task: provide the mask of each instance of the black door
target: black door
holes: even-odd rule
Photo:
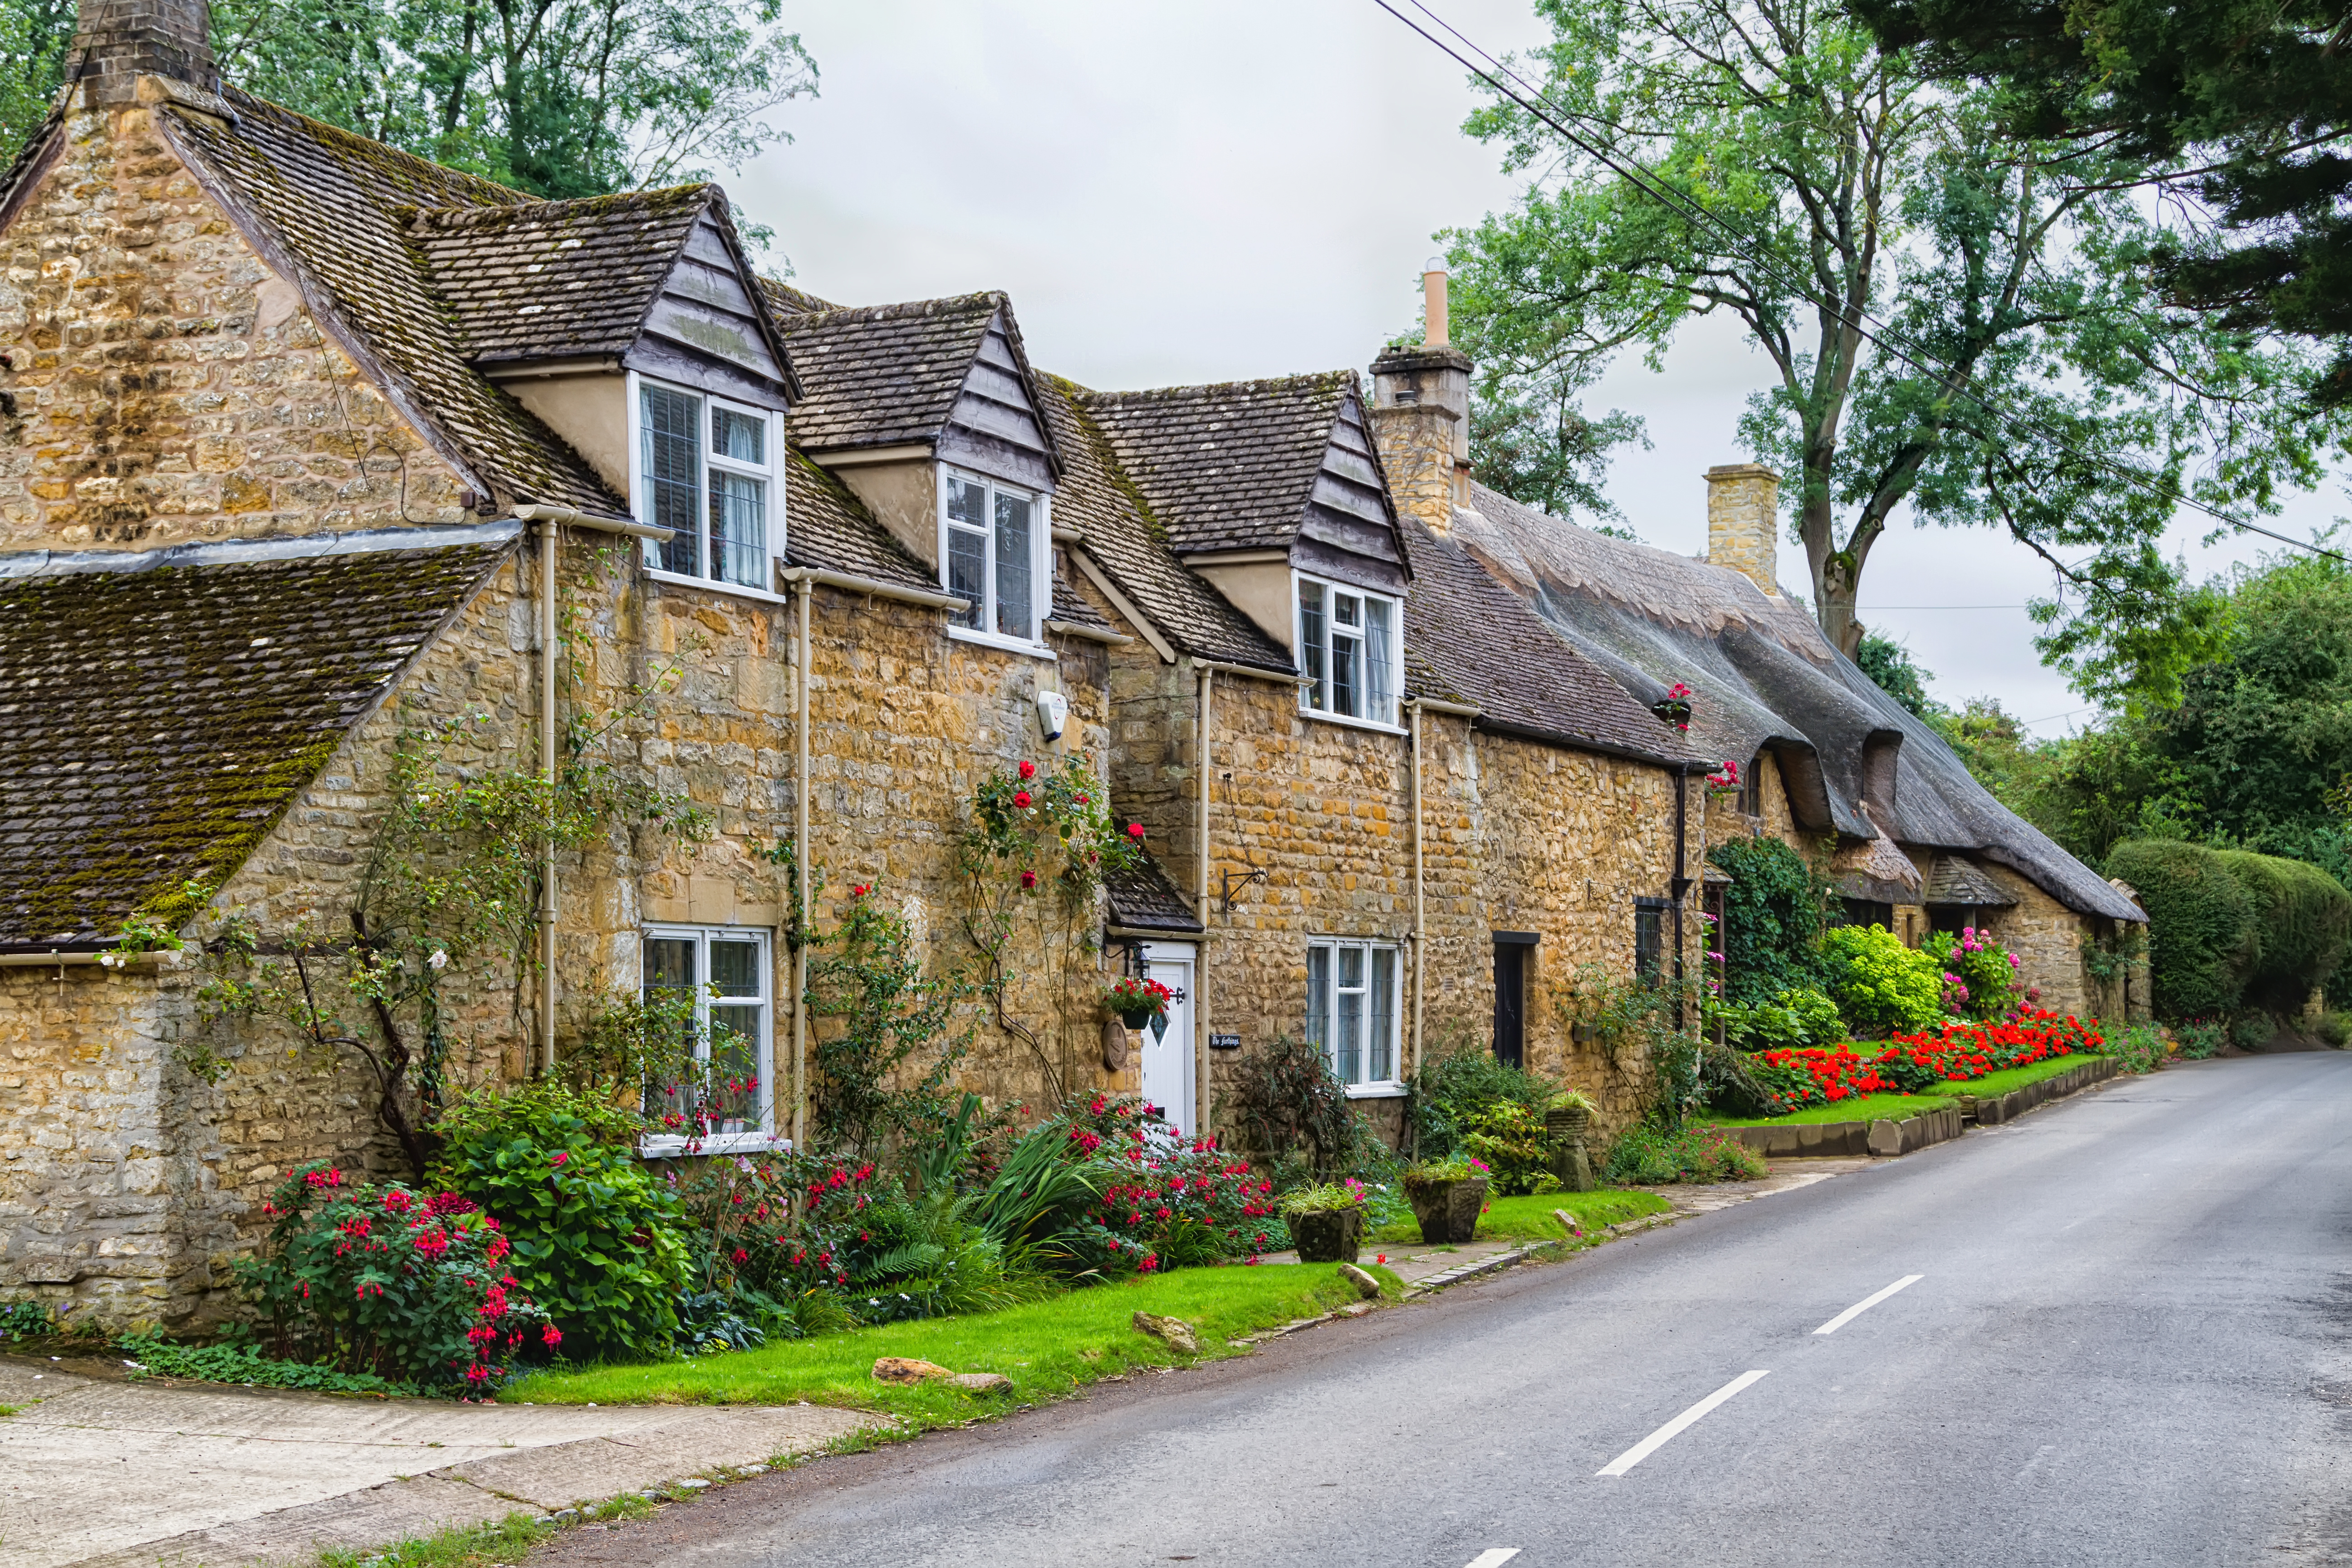
[[[1494,1054],[1499,1062],[1514,1068],[1523,1067],[1525,1046],[1526,961],[1529,948],[1522,942],[1496,942],[1494,948],[1495,998],[1494,1017]]]

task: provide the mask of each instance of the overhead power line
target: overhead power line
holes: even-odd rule
[[[2061,432],[2000,411],[1972,387],[1955,379],[1926,352],[1905,342],[1900,333],[1862,308],[1825,300],[1813,292],[1811,283],[1752,249],[1746,237],[1719,216],[1682,198],[1641,164],[1601,148],[1561,119],[1567,112],[1508,66],[1467,37],[1421,0],[1406,1],[1461,45],[1458,49],[1387,0],[1373,0],[1375,4],[1591,157],[1689,221],[1711,227],[1727,237],[1734,252],[1818,308],[1834,313],[1875,347],[1937,382],[1951,395],[1968,400],[2000,426],[2012,432],[2037,434],[2084,461],[2230,528],[2266,537],[2295,549],[2345,562],[2345,555],[2228,514],[2184,493],[2172,493],[2137,468],[2080,450]]]

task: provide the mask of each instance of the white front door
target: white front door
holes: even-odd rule
[[[1196,950],[1192,944],[1150,943],[1144,950],[1147,977],[1167,986],[1175,996],[1164,1012],[1145,1027],[1140,1061],[1140,1092],[1145,1101],[1159,1108],[1168,1122],[1189,1135],[1194,1131],[1195,1077],[1193,994]]]

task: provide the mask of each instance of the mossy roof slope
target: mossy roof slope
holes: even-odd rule
[[[806,392],[790,416],[794,440],[810,452],[935,441],[946,426],[990,326],[1007,307],[1003,293],[989,291],[951,298],[849,309],[771,311]],[[767,287],[772,306],[777,305],[779,284]]]
[[[360,719],[511,548],[505,540],[429,548],[0,577],[0,947],[97,945],[142,909],[184,914],[180,890],[190,880],[218,884],[243,862]]]
[[[456,312],[465,348],[477,363],[623,354],[635,340],[656,290],[669,275],[695,223],[719,198],[715,185],[698,185],[561,202],[430,209],[417,212],[409,226],[432,286]]]

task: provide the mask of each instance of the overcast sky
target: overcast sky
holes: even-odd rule
[[[754,218],[771,225],[803,288],[845,304],[1003,289],[1011,294],[1034,363],[1101,389],[1220,381],[1368,363],[1383,342],[1417,322],[1418,275],[1434,233],[1510,205],[1517,186],[1459,125],[1476,100],[1460,68],[1369,0],[798,0],[787,7],[824,74],[822,96],[780,111],[795,139],[726,181]],[[2078,722],[2082,701],[2034,658],[2022,603],[2049,585],[2031,554],[1988,533],[1913,529],[1904,521],[1877,546],[1864,578],[1864,621],[1908,646],[1948,702],[1989,694],[2045,734]],[[1593,401],[1644,416],[1654,449],[1622,453],[1611,473],[1611,494],[1644,541],[1690,553],[1705,549],[1704,468],[1748,457],[1736,443],[1737,416],[1767,369],[1727,321],[1690,329],[1659,374],[1628,362],[1603,382]],[[1451,23],[1497,54],[1541,38],[1526,0],[1432,0]],[[2286,531],[2299,534],[2348,509],[2334,487],[2291,506]],[[2204,551],[2187,522],[2173,539],[2200,572],[2254,552],[2242,543]],[[1803,590],[1802,554],[1782,544],[1782,580]]]

